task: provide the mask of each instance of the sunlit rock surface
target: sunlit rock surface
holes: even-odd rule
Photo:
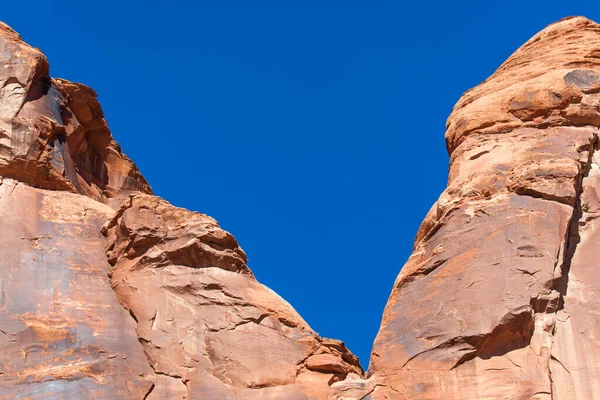
[[[375,390],[370,399],[600,399],[600,280],[598,254],[600,235],[598,230],[600,158],[595,153],[600,123],[600,26],[582,17],[565,19],[548,27],[516,51],[490,78],[461,97],[448,120],[446,140],[451,159],[448,187],[429,213],[418,232],[413,253],[394,285],[373,350],[369,374],[386,382]]]
[[[462,96],[448,120],[446,140],[451,159],[448,186],[426,217],[416,236],[414,251],[395,282],[374,347],[369,370],[364,374],[356,357],[338,340],[323,338],[314,332],[287,302],[257,281],[238,242],[209,216],[176,207],[155,196],[133,162],[125,156],[111,134],[92,88],[50,77],[47,59],[7,26],[0,25],[0,337],[0,399],[73,399],[378,400],[490,399],[585,400],[600,398],[600,275],[597,270],[600,241],[600,156],[597,152],[600,121],[600,26],[580,16],[554,23],[526,43],[487,80]],[[324,311],[330,299],[323,297]]]
[[[8,26],[0,25],[0,252],[0,399],[327,399],[331,384],[349,378],[360,379],[363,373],[356,357],[338,340],[322,338],[313,331],[287,302],[256,281],[236,240],[208,216],[177,208],[154,196],[143,177],[113,139],[93,90],[85,86],[50,77],[48,62],[41,52],[24,43]]]
[[[362,371],[357,360],[340,341],[322,338],[315,334],[290,305],[273,292],[256,281],[246,263],[246,256],[232,235],[220,229],[215,220],[205,215],[174,207],[162,199],[148,195],[135,195],[125,201],[114,217],[102,230],[107,237],[107,255],[112,266],[110,281],[118,299],[137,321],[136,332],[151,365],[159,378],[151,397],[170,399],[174,396],[193,399],[296,399],[327,398],[330,383],[344,380],[349,374],[361,375]]]

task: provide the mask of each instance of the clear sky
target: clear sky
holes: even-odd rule
[[[51,75],[91,85],[97,92],[114,135],[151,184],[155,193],[176,205],[209,214],[236,237],[249,256],[249,264],[259,280],[286,298],[319,334],[344,340],[367,368],[371,345],[379,327],[381,315],[395,278],[412,249],[413,238],[422,219],[446,185],[448,159],[443,138],[446,118],[462,93],[487,77],[517,48],[546,25],[568,15],[583,15],[600,22],[600,3],[589,1],[345,1],[250,1],[28,0],[9,0],[2,3],[0,19],[19,31],[26,41],[45,52],[51,63]]]

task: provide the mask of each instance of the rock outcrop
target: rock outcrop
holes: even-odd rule
[[[255,399],[273,398],[292,399],[327,398],[330,384],[345,379],[348,375],[361,376],[362,372],[357,360],[340,341],[322,338],[315,334],[290,305],[273,292],[256,281],[246,263],[246,256],[232,235],[220,229],[215,220],[205,215],[174,207],[165,201],[154,196],[140,194],[128,198],[103,230],[107,238],[108,260],[113,266],[110,275],[111,283],[119,300],[136,320],[138,337],[157,376],[151,398],[228,399]]]
[[[600,313],[598,297],[600,281],[593,249],[600,245],[598,188],[600,171],[597,140],[600,123],[600,25],[581,17],[562,20],[537,34],[510,57],[489,79],[462,95],[447,122],[446,143],[451,157],[448,187],[426,217],[416,237],[414,251],[395,282],[373,350],[369,375],[385,377],[385,385],[376,389],[371,399],[600,399]]]
[[[85,195],[103,202],[114,198],[123,200],[129,192],[151,193],[150,188],[135,166],[122,152],[118,144],[114,141],[93,90],[83,85],[49,77],[49,63],[42,53],[23,42],[19,35],[4,24],[0,24],[0,142],[0,176],[15,179],[39,188],[68,191]]]
[[[113,139],[93,90],[85,86],[50,77],[47,59],[6,25],[0,25],[0,258],[0,399],[225,399],[327,399],[332,383],[348,379],[360,382],[363,372],[356,358],[341,341],[319,337],[287,302],[256,281],[236,240],[208,216],[177,208],[152,194],[149,185]]]
[[[0,399],[69,399],[378,400],[489,399],[586,400],[600,397],[600,276],[596,270],[595,248],[600,246],[600,156],[597,152],[600,121],[600,25],[578,16],[553,24],[528,41],[487,80],[463,95],[447,122],[446,142],[451,158],[448,187],[426,217],[416,236],[414,251],[395,282],[374,347],[369,371],[364,375],[357,358],[338,340],[319,337],[287,302],[257,281],[238,242],[209,216],[178,208],[155,196],[133,162],[124,155],[111,134],[92,88],[50,77],[47,59],[6,25],[0,25],[0,371]]]

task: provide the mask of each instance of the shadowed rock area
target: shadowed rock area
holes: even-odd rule
[[[491,77],[462,96],[447,122],[446,141],[450,157],[449,185],[431,209],[417,233],[412,254],[394,284],[374,346],[369,370],[364,374],[357,358],[338,340],[319,337],[286,301],[256,280],[236,239],[207,215],[178,208],[153,195],[147,182],[114,140],[92,88],[50,77],[47,59],[6,25],[0,24],[0,328],[0,399],[48,399],[399,400],[469,399],[586,400],[600,398],[600,280],[596,250],[600,245],[600,159],[597,151],[600,120],[600,25],[578,16],[550,25],[515,52]]]

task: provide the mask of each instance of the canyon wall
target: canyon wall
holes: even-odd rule
[[[285,300],[257,281],[237,240],[207,215],[178,208],[153,195],[148,183],[112,137],[95,92],[86,86],[50,77],[47,58],[6,25],[0,24],[0,364],[0,399],[79,399],[370,400],[487,399],[588,400],[600,397],[600,276],[595,269],[596,248],[600,246],[600,156],[597,152],[600,121],[600,25],[578,16],[550,25],[515,52],[491,77],[462,96],[447,121],[446,142],[451,159],[448,186],[431,209],[416,236],[413,252],[394,284],[366,373],[342,341],[319,337]]]
[[[600,285],[596,256],[600,241],[599,221],[600,157],[596,152],[600,122],[600,25],[579,17],[566,19],[547,27],[517,50],[491,77],[462,96],[447,122],[446,141],[451,160],[448,187],[430,211],[416,236],[414,251],[395,282],[373,350],[369,374],[386,377],[386,385],[376,389],[372,399],[600,399],[600,300],[597,295]]]
[[[85,86],[50,77],[48,61],[40,51],[29,46],[8,26],[0,25],[0,244],[0,399],[299,399],[327,398],[332,382],[359,378],[364,374],[356,358],[341,341],[319,337],[286,301],[257,281],[246,264],[246,256],[232,235],[221,229],[213,218],[175,207],[153,195],[147,183],[113,138],[93,90]]]

